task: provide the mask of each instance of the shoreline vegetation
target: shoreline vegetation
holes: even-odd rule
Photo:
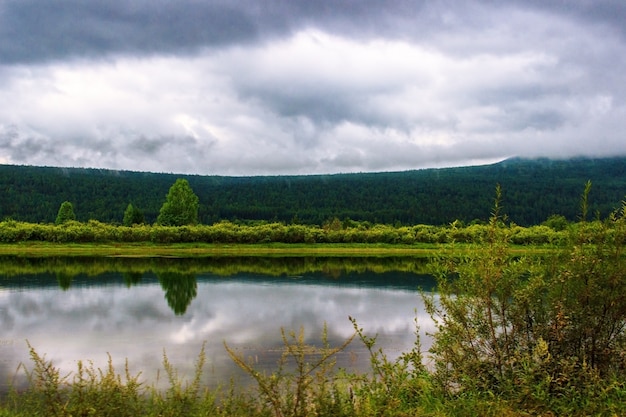
[[[451,255],[456,254],[461,255],[468,252],[482,250],[479,246],[472,244],[416,244],[412,245],[398,244],[275,244],[269,243],[239,244],[205,244],[201,243],[187,244],[154,244],[150,242],[136,243],[73,243],[22,242],[8,244],[0,243],[0,256],[37,257],[75,257],[156,258],[241,257],[348,257],[356,258],[365,257],[389,257],[393,256],[431,258],[442,254]],[[511,253],[519,255],[539,255],[552,253],[559,250],[560,246],[552,245],[519,245],[511,247]]]
[[[292,255],[318,253],[350,256],[398,253],[417,256],[438,251],[430,270],[437,280],[437,293],[421,293],[427,312],[434,323],[430,351],[422,352],[417,321],[414,347],[393,360],[376,346],[376,338],[358,326],[358,317],[352,319],[354,335],[337,346],[329,346],[326,326],[317,344],[300,329],[280,329],[283,344],[274,369],[258,369],[253,359],[223,343],[232,360],[256,383],[251,389],[226,380],[221,388],[210,389],[201,385],[206,356],[203,348],[195,361],[195,375],[188,381],[182,381],[164,353],[163,370],[170,387],[160,391],[125,369],[119,373],[111,366],[96,370],[91,363],[78,360],[76,371],[67,376],[29,345],[31,364],[19,366],[29,382],[25,388],[14,388],[0,404],[0,417],[41,415],[52,416],[273,416],[278,417],[341,416],[614,416],[626,414],[626,204],[605,219],[587,220],[589,184],[582,197],[580,222],[563,224],[559,222],[524,228],[507,222],[500,214],[500,189],[489,221],[485,224],[434,226],[388,226],[333,221],[321,227],[266,222],[254,226],[223,222],[208,226],[112,226],[93,221],[86,223],[70,221],[56,226],[5,221],[0,224],[0,253],[10,254],[130,256],[152,253],[156,256],[251,255]],[[336,368],[335,356],[351,343],[362,343],[370,360],[370,371],[362,374]]]
[[[349,248],[366,249],[378,248],[412,251],[424,249],[436,249],[453,244],[480,244],[490,231],[487,223],[465,225],[458,221],[442,226],[425,225],[401,226],[361,222],[333,220],[321,226],[309,225],[259,222],[250,224],[245,224],[223,221],[210,225],[195,225],[169,226],[144,224],[129,226],[114,225],[92,220],[85,223],[72,220],[57,224],[19,222],[8,219],[0,222],[0,246],[6,252],[10,248],[52,248],[57,244],[69,244],[68,248],[93,247],[106,253],[106,248],[123,247],[132,250],[138,247],[151,248],[157,252],[165,247],[190,250],[231,251],[233,247],[250,249],[255,248],[267,251],[316,251],[322,248],[329,251],[345,251]],[[559,218],[553,224],[549,222],[539,225],[526,227],[503,222],[498,226],[507,229],[510,243],[515,246],[563,246],[568,240],[570,235],[579,227],[579,223],[569,223]],[[597,228],[602,227],[602,221],[589,222]]]

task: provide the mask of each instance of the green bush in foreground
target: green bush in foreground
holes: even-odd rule
[[[470,252],[465,258],[447,259],[439,263],[439,290],[437,298],[427,297],[427,309],[437,326],[432,351],[436,370],[433,376],[438,388],[449,396],[457,397],[487,395],[519,404],[522,409],[538,414],[553,413],[557,415],[617,415],[623,413],[626,375],[626,258],[622,252],[626,233],[626,206],[601,223],[584,222],[588,187],[583,196],[583,221],[572,230],[568,245],[559,256],[546,260],[513,257],[509,249],[510,230],[501,226],[498,199],[483,246],[485,250]]]

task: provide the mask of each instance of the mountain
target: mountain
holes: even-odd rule
[[[554,213],[575,221],[579,215],[580,197],[588,180],[592,181],[590,212],[605,216],[620,206],[626,192],[626,158],[589,159],[585,158],[562,160],[514,158],[491,165],[392,172],[320,175],[234,177],[185,175],[92,169],[0,165],[0,217],[32,222],[53,222],[61,203],[66,200],[72,202],[78,219],[84,221],[91,219],[112,223],[121,223],[126,206],[131,203],[143,211],[148,222],[154,222],[170,186],[179,178],[187,179],[200,200],[200,219],[202,223],[211,223],[221,220],[269,220],[320,224],[334,217],[369,222],[413,224],[446,224],[457,219],[466,222],[488,219],[493,203],[496,184],[500,184],[503,192],[503,210],[510,220],[521,225],[539,224]]]

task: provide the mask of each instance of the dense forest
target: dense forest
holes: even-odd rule
[[[593,184],[590,200],[590,212],[605,216],[618,207],[626,194],[626,158],[550,160],[544,159],[529,160],[515,158],[491,165],[396,172],[323,175],[235,177],[184,175],[91,169],[0,165],[0,218],[37,223],[53,223],[62,202],[71,201],[79,221],[96,220],[109,223],[121,223],[128,203],[142,210],[148,223],[155,221],[170,186],[179,178],[187,179],[199,199],[199,222],[209,224],[222,220],[238,221],[259,220],[320,225],[332,218],[390,224],[426,224],[441,225],[457,220],[467,223],[486,220],[492,207],[496,184],[500,184],[503,191],[503,210],[511,221],[524,226],[539,224],[553,214],[563,215],[569,220],[575,220],[579,214],[579,201],[586,182],[590,180]]]

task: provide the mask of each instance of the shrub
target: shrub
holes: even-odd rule
[[[597,406],[602,403],[603,390],[612,390],[616,380],[621,388],[612,392],[617,396],[623,395],[626,376],[626,296],[626,258],[622,255],[626,232],[626,206],[603,222],[581,223],[571,230],[566,248],[548,260],[514,257],[510,251],[511,229],[504,228],[499,220],[499,189],[484,243],[463,258],[443,259],[438,263],[439,298],[426,297],[427,310],[437,325],[432,351],[436,365],[435,380],[442,391],[451,396],[486,394],[516,402],[526,409],[539,410],[543,413],[572,414],[572,407],[589,411],[588,403]],[[584,207],[588,191],[587,187],[583,196]]]
[[[350,409],[352,405],[345,393],[340,393],[340,388],[336,383],[333,373],[336,362],[335,355],[346,349],[353,339],[354,335],[337,347],[331,347],[328,343],[326,324],[324,325],[321,347],[312,346],[306,343],[303,328],[296,334],[293,330],[288,333],[281,329],[281,334],[283,342],[283,351],[278,361],[276,370],[269,374],[263,373],[255,369],[253,363],[248,361],[225,343],[225,348],[235,363],[256,381],[261,404],[265,404],[272,414],[278,416],[284,416],[303,417],[313,415],[339,416],[352,414]]]

